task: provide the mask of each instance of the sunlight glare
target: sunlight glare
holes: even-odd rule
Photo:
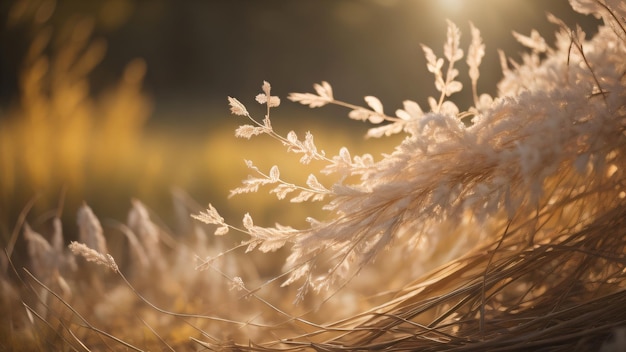
[[[460,12],[463,7],[464,0],[439,0],[437,3],[440,8],[444,11],[449,12]]]

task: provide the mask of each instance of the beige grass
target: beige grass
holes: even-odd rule
[[[423,46],[430,72],[434,75],[437,96],[429,98],[428,110],[409,100],[392,117],[376,97],[367,96],[364,107],[336,99],[328,82],[314,85],[315,93],[293,93],[288,99],[313,107],[335,104],[348,108],[350,117],[377,125],[367,134],[373,138],[405,133],[405,137],[392,153],[379,157],[352,154],[344,147],[334,156],[322,152],[312,134],[277,134],[269,117],[281,103],[266,81],[255,101],[263,106],[258,120],[253,108],[230,96],[231,112],[246,121],[235,133],[239,137],[269,136],[297,156],[309,176],[299,183],[277,166],[261,167],[247,160],[252,175],[230,194],[236,196],[266,188],[278,198],[325,208],[318,219],[306,218],[307,226],[261,226],[250,213],[243,213],[241,226],[223,218],[213,204],[204,210],[182,191],[175,192],[175,202],[188,233],[174,234],[164,228],[145,204],[134,199],[126,222],[102,224],[86,203],[78,212],[80,240],[65,248],[59,217],[53,218],[50,232],[37,231],[27,224],[19,224],[29,249],[30,271],[14,267],[10,250],[6,251],[7,270],[0,278],[3,298],[1,308],[8,318],[2,329],[2,340],[14,350],[50,349],[87,350],[371,350],[475,351],[546,350],[624,350],[626,255],[625,127],[626,5],[620,1],[570,0],[575,10],[603,17],[604,24],[593,38],[587,39],[580,29],[570,29],[554,16],[548,18],[557,28],[557,44],[549,47],[539,33],[513,35],[530,50],[518,64],[502,56],[503,79],[495,98],[476,91],[484,47],[479,30],[470,25],[471,38],[466,57],[459,28],[450,21],[441,59],[436,50]],[[463,113],[449,98],[463,88],[455,65],[464,58],[469,65],[475,106]]]

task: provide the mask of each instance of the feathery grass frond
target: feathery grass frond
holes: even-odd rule
[[[478,98],[475,88],[484,48],[479,31],[473,26],[468,61],[475,100],[473,125],[467,126],[460,121],[458,107],[445,99],[462,88],[456,80],[459,73],[453,65],[464,56],[460,47],[460,31],[452,22],[448,22],[448,33],[443,55],[448,65],[444,75],[444,59],[438,58],[430,48],[423,46],[429,69],[435,76],[436,89],[441,92],[440,100],[429,99],[431,111],[425,114],[415,102],[406,101],[402,110],[396,111],[399,119],[386,126],[371,131],[370,135],[380,136],[406,130],[409,134],[393,153],[376,162],[357,166],[346,148],[331,159],[322,158],[328,164],[323,170],[327,174],[360,175],[360,182],[345,185],[342,179],[330,188],[322,187],[330,217],[286,236],[293,244],[285,268],[299,268],[291,273],[317,290],[330,287],[340,278],[347,279],[359,272],[385,249],[402,243],[407,253],[415,250],[418,243],[448,242],[444,234],[437,234],[437,228],[488,228],[494,234],[506,224],[531,241],[539,241],[554,228],[541,225],[553,212],[561,212],[562,223],[574,207],[571,221],[578,221],[580,226],[612,206],[605,200],[614,184],[613,174],[607,178],[608,168],[620,173],[622,134],[621,120],[609,112],[620,110],[619,100],[613,99],[615,106],[607,107],[590,98],[594,94],[593,82],[598,80],[590,63],[600,60],[612,62],[620,68],[622,45],[615,45],[603,58],[580,55],[584,67],[565,64],[573,57],[560,46],[551,50],[551,56],[542,62],[537,55],[548,50],[545,41],[536,31],[528,37],[515,33],[516,38],[534,51],[525,58],[525,64],[507,74],[501,87],[507,87],[496,100]],[[381,101],[368,95],[365,100],[369,108],[362,108],[334,100],[330,84],[315,85],[317,99],[313,93],[294,93],[289,99],[311,106],[321,106],[323,102],[351,107],[350,117],[380,123],[386,120]],[[231,194],[256,191],[260,185],[276,183],[280,178],[260,173],[262,177],[249,179]],[[488,240],[490,234],[467,229],[474,240]],[[291,131],[285,139],[289,150],[300,144]],[[272,190],[281,196],[294,189],[284,184]],[[272,228],[266,235],[274,234],[284,244],[279,228]],[[607,77],[620,77],[619,68],[604,73]],[[313,193],[302,193],[295,200],[308,200]],[[596,40],[603,44],[611,39],[601,35]],[[581,80],[592,83],[572,85],[566,83]],[[619,95],[624,90],[614,86],[612,91]],[[425,263],[428,258],[419,258],[414,262]],[[572,198],[573,189],[582,196]],[[311,155],[318,155],[311,146]],[[307,153],[303,146],[298,152]]]

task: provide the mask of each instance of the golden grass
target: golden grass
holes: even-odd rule
[[[222,199],[246,172],[241,158],[256,160],[264,171],[274,164],[291,165],[281,170],[287,178],[305,180],[310,171],[268,139],[233,143],[232,126],[222,126],[189,143],[189,137],[145,132],[151,104],[140,88],[146,65],[142,60],[131,61],[118,84],[101,97],[91,97],[87,77],[102,55],[103,43],[90,41],[88,20],[68,24],[66,44],[50,55],[43,53],[53,34],[42,28],[32,42],[21,77],[22,101],[0,124],[0,218],[5,254],[1,256],[0,293],[0,349],[19,351],[46,350],[248,350],[255,351],[288,350],[553,351],[624,350],[619,337],[626,327],[626,210],[624,197],[614,194],[623,187],[622,144],[604,146],[616,169],[609,175],[598,174],[594,182],[583,184],[570,163],[542,183],[545,193],[534,207],[522,203],[517,217],[507,218],[505,209],[498,210],[482,229],[440,227],[452,236],[432,249],[434,260],[425,274],[413,273],[411,253],[390,249],[350,282],[325,293],[307,295],[297,306],[292,303],[298,287],[279,287],[286,277],[281,268],[289,248],[268,254],[244,253],[243,237],[217,237],[207,234],[211,230],[188,216],[203,209],[186,193]],[[240,209],[255,209],[255,218],[264,223],[321,214],[316,208],[278,205],[264,197],[246,195],[227,204],[227,220],[241,217]],[[117,266],[112,270],[73,256],[64,245],[68,239],[91,240],[104,235]],[[358,136],[323,126],[312,126],[318,142],[333,156],[345,142],[356,153],[366,151]],[[120,220],[130,207],[129,221],[103,220],[91,215],[78,223],[79,231],[68,230],[75,222],[73,214],[61,214],[69,207],[93,214],[83,200]],[[454,237],[481,238],[459,257],[446,257]],[[554,205],[553,192],[571,184],[572,191]],[[173,185],[173,211],[158,203],[169,199]],[[374,145],[382,151],[397,143],[393,140]],[[150,213],[141,201],[128,199],[139,198],[156,208]],[[65,188],[65,204],[57,199]],[[175,231],[164,224],[177,223]],[[129,206],[118,206],[122,198]],[[163,220],[156,217],[170,211]]]

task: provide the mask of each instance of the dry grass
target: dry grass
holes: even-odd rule
[[[212,205],[206,211],[181,190],[174,192],[174,211],[180,231],[169,231],[145,204],[133,198],[126,222],[102,221],[86,203],[77,213],[78,239],[67,247],[59,209],[31,225],[30,205],[24,208],[7,240],[0,279],[1,348],[13,350],[340,350],[506,351],[515,350],[560,351],[624,351],[626,322],[626,158],[624,154],[626,117],[624,3],[614,1],[571,0],[576,10],[603,16],[605,24],[591,40],[552,17],[558,28],[556,48],[548,47],[538,33],[514,36],[530,50],[521,63],[503,61],[504,75],[497,98],[475,92],[483,46],[478,29],[472,27],[468,62],[475,106],[463,113],[447,98],[461,88],[453,65],[463,57],[459,29],[450,22],[442,60],[431,48],[423,47],[440,96],[429,99],[430,110],[425,112],[410,100],[393,117],[384,114],[381,101],[367,96],[365,108],[334,99],[330,83],[315,85],[315,93],[293,93],[289,99],[314,107],[335,103],[351,110],[349,117],[381,125],[370,130],[370,137],[406,133],[395,150],[378,161],[367,155],[353,156],[343,148],[334,156],[318,151],[311,135],[276,133],[269,116],[280,103],[266,81],[256,100],[266,108],[264,119],[256,119],[238,99],[229,98],[232,113],[249,120],[236,133],[240,138],[266,134],[297,155],[288,168],[248,162],[252,176],[231,194],[248,193],[267,186],[280,198],[293,196],[295,202],[317,199],[327,212],[304,207],[284,214],[286,218],[316,216],[296,224],[302,228],[258,226],[247,213],[241,227],[222,217]],[[79,188],[97,179],[76,170],[92,159],[94,173],[107,173],[110,166],[146,159],[140,134],[147,109],[139,86],[145,66],[139,61],[130,64],[119,87],[107,97],[106,109],[94,108],[83,80],[97,60],[97,49],[75,31],[71,61],[58,60],[60,75],[75,78],[55,83],[55,69],[44,69],[49,58],[42,54],[46,33],[34,41],[29,63],[25,66],[25,106],[1,131],[2,199],[7,200],[20,182],[37,187],[59,187],[48,176]],[[272,221],[274,210],[252,214],[261,223]],[[28,258],[27,266],[16,256],[16,243],[22,243]],[[207,142],[207,159],[214,155],[216,139]],[[48,147],[54,161],[38,155]],[[129,169],[142,173],[146,163]],[[290,179],[306,179],[305,184],[289,183]],[[15,150],[24,150],[26,158],[18,158]],[[267,203],[247,203],[253,209]],[[121,119],[129,110],[135,118]],[[36,132],[37,144],[27,137]]]

